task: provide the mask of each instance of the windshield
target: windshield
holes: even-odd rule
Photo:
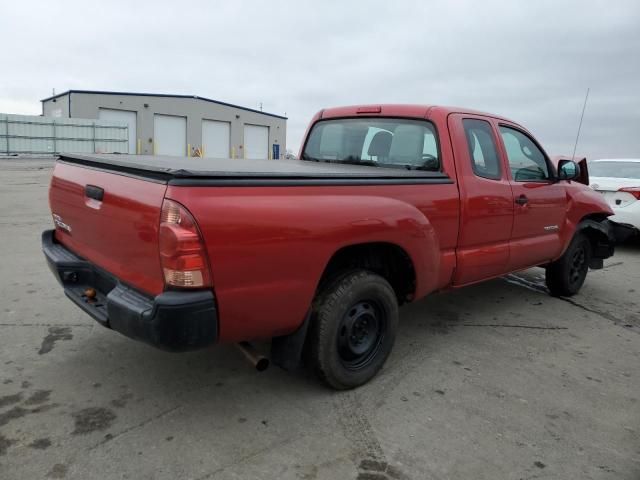
[[[589,175],[593,177],[629,178],[632,179],[640,179],[640,162],[618,161],[603,161],[599,162],[593,162],[588,164]]]
[[[381,167],[436,171],[440,170],[440,163],[437,139],[434,126],[428,121],[385,118],[359,118],[320,121],[314,125],[302,155],[302,160],[336,163],[345,163]]]

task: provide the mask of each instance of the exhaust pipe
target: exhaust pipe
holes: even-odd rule
[[[269,359],[260,353],[249,343],[245,341],[245,342],[236,343],[236,347],[242,352],[245,357],[253,366],[256,370],[261,372],[267,369],[270,363]]]

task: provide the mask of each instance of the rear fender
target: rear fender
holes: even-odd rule
[[[337,253],[347,247],[370,244],[391,244],[399,247],[410,257],[416,277],[415,291],[412,296],[420,297],[435,289],[440,264],[439,243],[434,229],[429,221],[418,209],[401,201],[380,197],[351,197],[349,204],[340,212],[345,218],[339,223],[344,232],[333,232],[339,236],[349,238],[349,241],[336,245],[331,255],[327,255],[314,294],[318,290],[324,271]],[[272,338],[271,355],[273,363],[287,370],[293,370],[299,366],[311,316],[309,310],[300,326],[292,333]],[[360,203],[368,205],[367,212],[376,212],[375,216],[362,217],[362,210],[355,206]],[[309,297],[310,308],[313,297]]]
[[[350,241],[336,245],[334,250],[326,259],[325,268],[329,263],[332,257],[340,250],[346,247],[371,243],[386,243],[398,246],[406,252],[412,262],[416,276],[416,285],[414,297],[419,298],[434,290],[439,277],[440,259],[440,249],[439,240],[434,228],[424,214],[412,205],[394,199],[379,197],[360,197],[363,203],[368,203],[368,212],[376,212],[375,216],[362,217],[362,210],[358,209],[353,212],[352,218],[346,225],[343,221],[343,227],[346,235],[342,235]]]
[[[300,327],[310,307],[325,269],[334,254],[342,248],[356,244],[389,243],[403,249],[412,261],[416,275],[415,298],[434,290],[439,278],[440,261],[440,242],[432,225],[421,211],[408,202],[376,193],[377,187],[363,187],[359,196],[356,189],[315,187],[295,188],[193,188],[171,187],[166,196],[187,206],[197,220],[205,242],[213,276],[220,317],[220,341],[224,343],[288,335]],[[407,197],[413,200],[412,189],[407,187]]]

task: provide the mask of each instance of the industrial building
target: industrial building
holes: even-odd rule
[[[113,122],[122,122],[128,126],[128,153],[186,156],[198,155],[214,158],[280,158],[286,152],[286,117],[197,96],[75,90],[70,90],[42,100],[42,114],[46,117],[95,119]]]

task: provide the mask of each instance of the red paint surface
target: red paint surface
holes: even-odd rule
[[[332,255],[342,247],[369,242],[388,242],[402,247],[412,258],[417,272],[417,294],[421,296],[446,285],[451,277],[453,263],[442,258],[454,252],[458,223],[458,196],[456,184],[428,185],[352,187],[257,187],[253,188],[217,187],[168,187],[167,196],[187,206],[198,221],[207,246],[220,317],[220,339],[228,341],[272,336],[290,332],[301,323],[311,303],[319,280]]]
[[[161,207],[166,185],[69,164],[56,162],[49,193],[50,208],[53,214],[57,214],[72,228],[71,233],[56,229],[56,239],[79,255],[87,259],[129,284],[149,294],[158,294],[164,290],[164,281],[159,262],[158,235]],[[86,184],[103,187],[105,194],[102,202],[87,198],[84,191]]]
[[[516,182],[511,178],[497,125],[518,125],[500,117],[454,108],[394,105],[366,106],[366,113],[358,113],[359,107],[343,107],[319,111],[310,124],[328,118],[375,116],[429,118],[439,131],[443,171],[453,180],[452,184],[361,186],[213,187],[169,186],[60,163],[55,168],[50,197],[52,210],[73,227],[72,235],[58,232],[57,236],[65,245],[139,289],[155,294],[164,289],[158,256],[157,231],[163,196],[178,201],[192,212],[205,240],[219,312],[221,342],[267,338],[292,332],[301,324],[309,308],[321,276],[332,255],[342,247],[369,242],[388,242],[403,248],[413,261],[417,277],[415,299],[437,290],[465,285],[556,259],[565,251],[581,218],[594,213],[613,213],[602,197],[578,182]],[[461,123],[462,118],[484,118],[492,124],[502,163],[503,178],[496,181],[474,176]],[[86,184],[102,185],[107,193],[100,210],[85,202],[83,189]],[[531,200],[525,207],[515,204],[514,199],[523,193]],[[558,225],[557,232],[543,229],[548,225]]]

